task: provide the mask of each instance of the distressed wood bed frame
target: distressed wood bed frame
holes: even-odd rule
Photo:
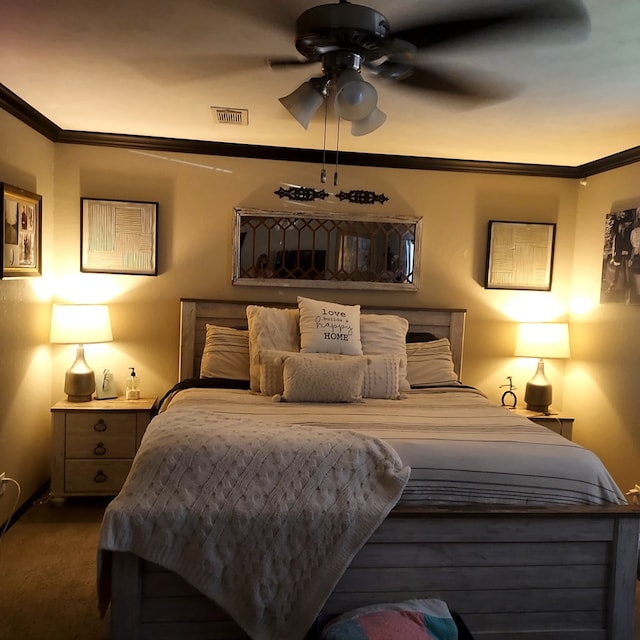
[[[477,640],[632,640],[634,601],[640,509],[631,506],[611,507],[490,508],[476,507],[395,509],[364,546],[338,584],[322,610],[331,615],[364,605],[415,598],[438,597],[459,613]],[[111,640],[240,640],[248,637],[222,610],[173,573],[128,553],[113,553]],[[197,376],[206,323],[238,327],[246,326],[245,303],[181,300],[180,379]],[[455,310],[368,308],[362,312],[393,313],[407,317],[411,332],[427,332],[450,338],[457,373],[461,373],[465,311]]]

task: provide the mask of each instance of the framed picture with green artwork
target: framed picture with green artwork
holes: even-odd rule
[[[157,224],[158,202],[122,201],[118,200],[81,198],[81,271],[89,273],[102,273],[140,275],[157,275]]]

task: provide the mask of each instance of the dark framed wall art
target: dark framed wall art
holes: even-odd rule
[[[9,185],[5,183],[0,183],[0,187],[2,191],[2,242],[3,254],[0,272],[0,278],[41,276],[42,269],[42,196],[20,188]]]
[[[157,224],[158,202],[121,201],[117,200],[81,198],[81,272],[139,275],[157,275]]]
[[[497,221],[489,221],[485,285],[486,289],[505,289],[547,291],[551,290],[556,226],[555,223],[540,223]]]
[[[606,214],[604,235],[600,303],[619,303],[636,305],[640,304],[640,207],[611,212]]]

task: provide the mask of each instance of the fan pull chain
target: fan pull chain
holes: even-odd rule
[[[326,183],[327,178],[327,174],[325,166],[326,154],[327,123],[328,102],[325,97],[324,106],[324,121],[323,144],[322,169],[320,176],[321,183]]]
[[[341,119],[338,115],[337,126],[336,151],[336,161],[334,177],[333,183],[335,187],[338,185],[338,165],[339,151],[339,147],[340,127]]]

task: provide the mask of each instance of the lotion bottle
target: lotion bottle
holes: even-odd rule
[[[140,398],[140,393],[137,380],[136,373],[134,367],[129,367],[131,373],[127,380],[126,395],[126,400],[136,400]]]

